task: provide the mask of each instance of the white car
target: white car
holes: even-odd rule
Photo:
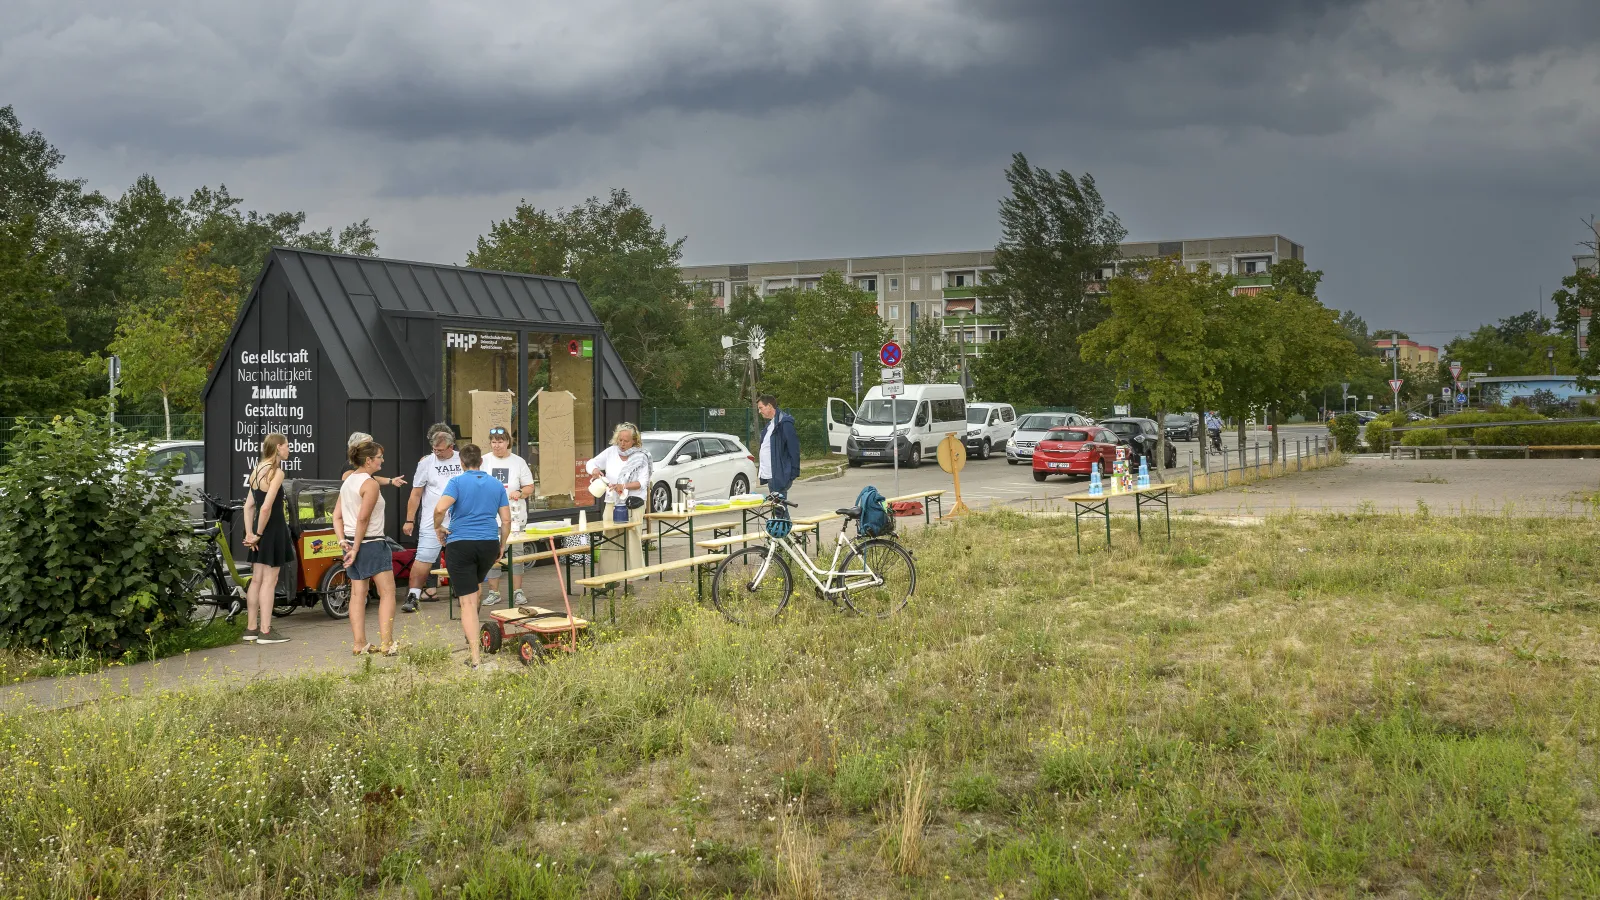
[[[649,493],[649,511],[661,512],[669,509],[676,495],[676,484],[679,478],[691,478],[697,499],[721,499],[750,492],[758,486],[757,460],[739,439],[729,434],[694,432],[643,432],[643,445],[651,458],[652,480]]]
[[[1018,421],[1015,430],[1006,448],[1007,463],[1014,465],[1024,461],[1031,462],[1035,445],[1050,429],[1066,426],[1086,426],[1094,424],[1089,418],[1075,413],[1053,412],[1024,414]]]
[[[965,443],[968,453],[980,459],[988,459],[993,451],[1004,451],[1017,428],[1016,413],[1011,404],[1003,403],[969,402],[966,407],[967,421]]]

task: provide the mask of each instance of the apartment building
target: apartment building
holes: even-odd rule
[[[1398,340],[1399,347],[1399,360],[1402,365],[1421,364],[1437,364],[1440,352],[1438,347],[1425,345],[1406,339]],[[1373,340],[1373,346],[1379,351],[1383,359],[1388,360],[1393,358],[1395,341],[1392,337]]]
[[[906,341],[914,325],[928,318],[936,318],[952,341],[962,334],[974,353],[981,353],[982,344],[1005,337],[1005,323],[984,310],[980,287],[993,269],[993,249],[909,255],[783,261],[682,267],[682,281],[703,287],[719,307],[743,288],[769,294],[789,288],[814,289],[826,272],[837,271],[860,289],[877,296],[880,317],[891,327],[897,340]],[[1122,260],[1164,256],[1179,257],[1190,269],[1207,262],[1215,269],[1238,275],[1240,292],[1264,290],[1270,266],[1283,259],[1304,259],[1304,247],[1280,235],[1267,235],[1124,243],[1119,249]],[[1115,274],[1116,265],[1105,268],[1093,290]]]

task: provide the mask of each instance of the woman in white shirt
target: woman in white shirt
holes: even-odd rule
[[[637,503],[628,504],[628,522],[640,522],[650,478],[650,458],[642,446],[640,431],[632,423],[622,423],[615,429],[610,446],[587,463],[586,469],[590,474],[601,477],[608,487],[602,513],[607,523],[613,522],[613,510],[618,503],[624,503],[633,498],[639,498]],[[636,528],[633,534],[624,537],[625,553],[622,563],[624,568],[638,568],[643,567],[642,536]]]

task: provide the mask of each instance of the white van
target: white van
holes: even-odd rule
[[[936,457],[938,445],[947,433],[962,439],[967,428],[964,390],[958,384],[906,384],[902,396],[891,399],[883,396],[881,385],[868,390],[857,410],[841,399],[830,397],[827,410],[827,422],[830,450],[844,453],[852,467],[868,462],[892,463],[891,446],[898,453],[901,465],[917,467],[923,459]],[[894,434],[901,436],[897,444],[890,443]]]

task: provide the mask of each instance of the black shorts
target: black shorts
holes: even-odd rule
[[[445,549],[448,573],[451,580],[452,592],[458,596],[478,592],[480,583],[484,580],[500,560],[500,542],[496,540],[465,540],[448,542]]]

